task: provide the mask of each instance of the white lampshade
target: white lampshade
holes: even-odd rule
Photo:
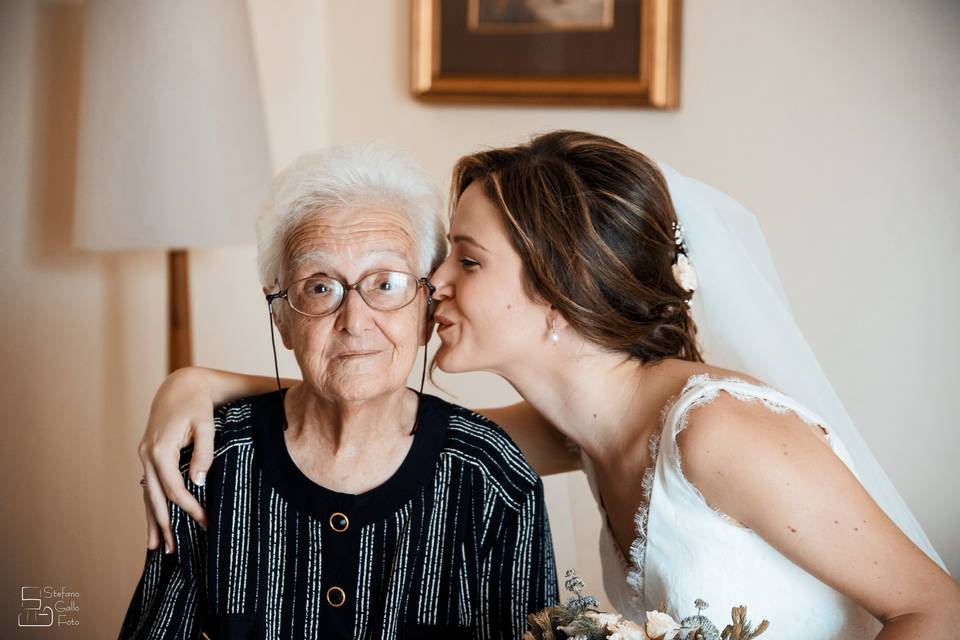
[[[90,0],[85,6],[74,238],[75,245],[92,250],[181,249],[253,242],[255,216],[269,190],[271,167],[246,2],[242,0]]]

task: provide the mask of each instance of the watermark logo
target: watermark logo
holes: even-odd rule
[[[40,627],[79,626],[79,593],[63,587],[39,586],[22,586],[21,591],[21,611],[18,616],[18,627]]]

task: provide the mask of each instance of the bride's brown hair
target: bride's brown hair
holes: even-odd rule
[[[703,361],[695,340],[696,330],[688,304],[691,294],[680,286],[672,272],[679,253],[673,229],[677,219],[665,179],[655,164],[644,155],[609,138],[577,131],[556,131],[535,137],[528,144],[479,152],[460,159],[453,170],[451,202],[452,207],[471,183],[480,183],[486,196],[500,209],[508,234],[524,265],[526,292],[551,304],[578,333],[600,346],[627,354],[643,363],[654,363],[667,358]]]

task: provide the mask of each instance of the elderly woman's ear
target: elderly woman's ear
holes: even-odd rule
[[[282,343],[287,350],[292,350],[292,345],[289,339],[289,334],[285,327],[284,320],[283,305],[274,303],[272,310],[271,317],[273,322],[276,326],[277,330],[280,335]],[[266,287],[261,288],[266,295],[272,292],[272,291]]]

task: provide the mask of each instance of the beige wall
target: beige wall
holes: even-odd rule
[[[287,1],[249,0],[274,163],[278,168],[303,151],[329,142],[381,138],[411,149],[441,184],[457,156],[482,146],[513,143],[537,131],[567,126],[611,135],[730,193],[758,213],[800,322],[853,416],[956,576],[960,571],[960,471],[955,461],[960,444],[952,397],[960,378],[953,361],[958,354],[960,204],[960,131],[955,114],[960,100],[960,5],[951,1],[766,2],[691,0],[685,2],[682,109],[671,114],[625,109],[430,107],[414,102],[407,94],[407,3],[399,0]],[[15,1],[0,3],[0,249],[3,299],[0,396],[7,426],[0,456],[3,525],[0,529],[0,635],[10,637],[20,585],[55,584],[80,592],[80,638],[114,635],[142,564],[144,534],[135,449],[153,390],[163,377],[163,256],[153,253],[107,256],[81,253],[70,247],[81,7]],[[250,246],[192,253],[196,356],[201,364],[269,374],[272,363]],[[581,478],[572,474],[546,480],[560,568],[576,566],[599,591],[595,554],[597,517]],[[503,382],[481,374],[441,378],[463,405],[509,402],[514,396]],[[283,371],[294,374],[292,359],[284,358]]]

